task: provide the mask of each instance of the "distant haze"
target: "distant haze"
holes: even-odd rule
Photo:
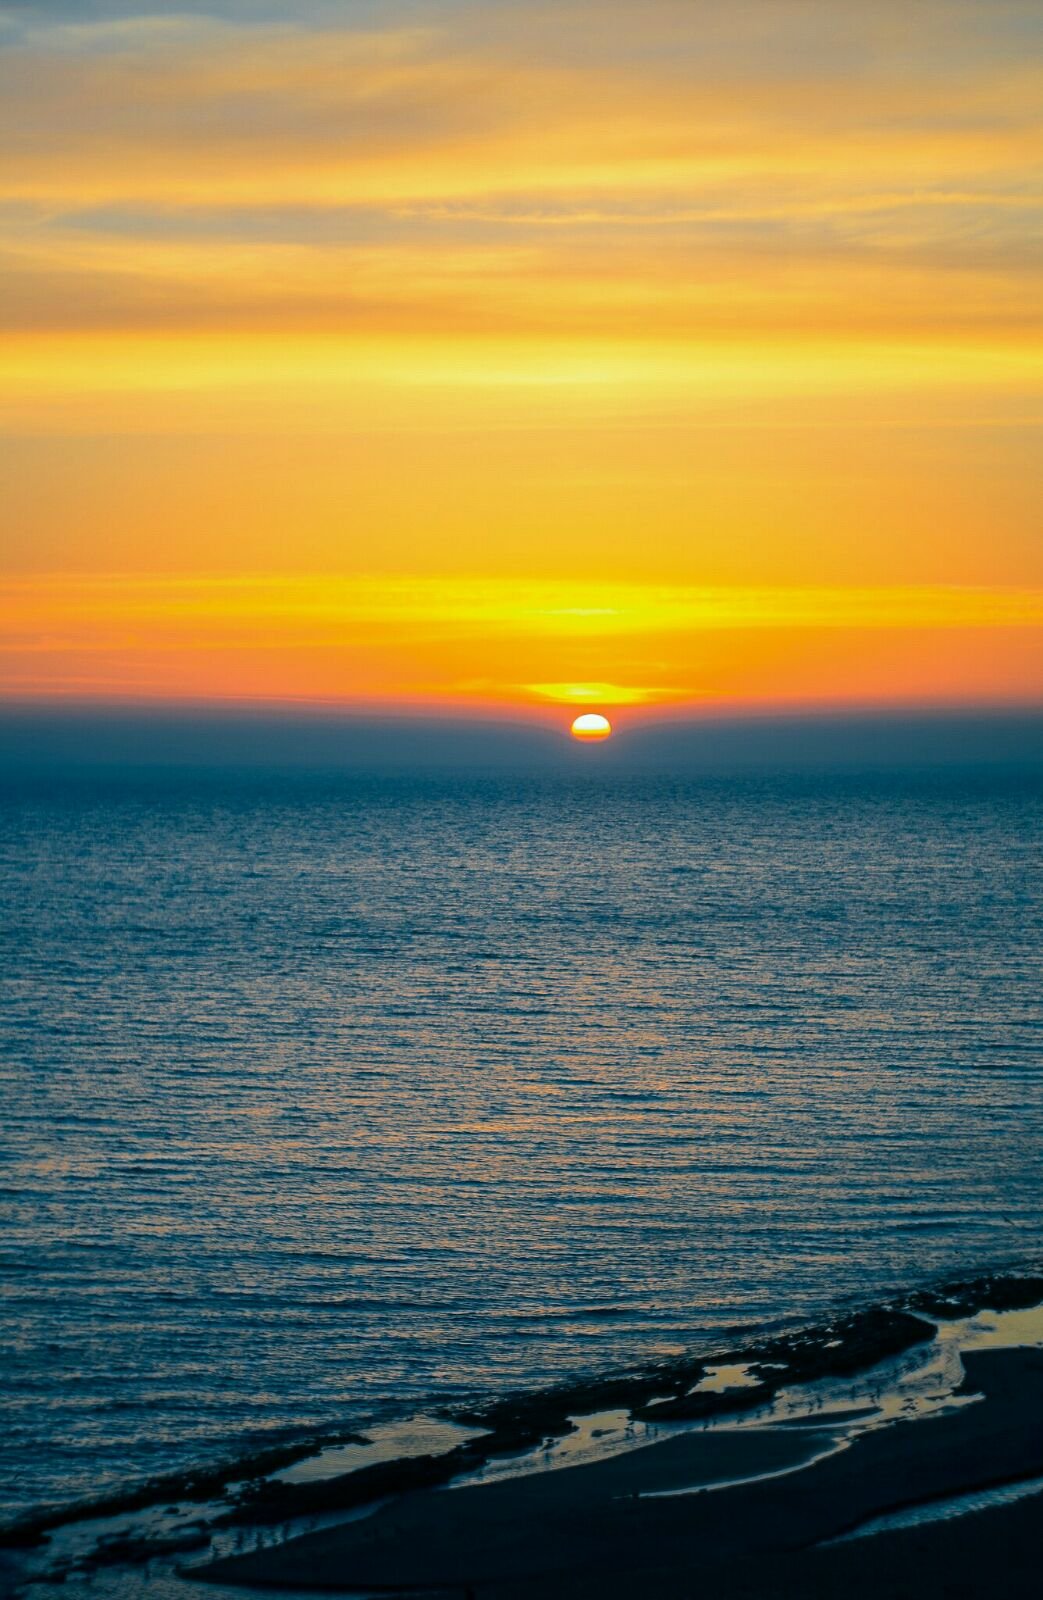
[[[559,728],[507,721],[360,717],[302,712],[50,707],[31,706],[0,710],[0,770],[215,768],[383,771],[551,771],[622,774],[645,770],[699,773],[997,767],[1043,770],[1043,711],[1033,710],[655,722],[627,727],[603,747],[579,747],[569,739],[566,719]]]

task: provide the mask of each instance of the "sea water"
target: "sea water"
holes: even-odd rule
[[[0,789],[3,1096],[0,1517],[68,1502],[304,1431],[393,1419],[448,1400],[718,1345],[737,1328],[815,1315],[937,1276],[1034,1259],[1043,1240],[1041,780],[997,773],[716,779],[591,773],[378,776],[254,772],[6,777]]]

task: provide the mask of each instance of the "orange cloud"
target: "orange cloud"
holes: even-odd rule
[[[302,696],[343,701],[637,706],[669,703],[947,698],[960,691],[1029,698],[1043,686],[1043,591],[963,589],[708,589],[639,585],[429,579],[297,577],[248,578],[46,578],[9,581],[3,589],[5,688],[9,694],[74,693],[85,684],[127,694],[251,698]]]

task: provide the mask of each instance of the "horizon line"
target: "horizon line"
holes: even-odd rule
[[[345,721],[511,723],[555,729],[568,725],[574,715],[602,707],[610,713],[615,728],[677,723],[849,720],[898,716],[951,718],[994,714],[1043,715],[1043,694],[1038,698],[985,696],[973,698],[924,697],[767,700],[755,697],[662,703],[615,704],[610,700],[549,703],[444,700],[366,700],[338,697],[300,696],[173,696],[129,693],[102,695],[61,692],[14,695],[0,692],[0,714],[43,712],[125,713],[134,711],[198,715],[308,715]]]

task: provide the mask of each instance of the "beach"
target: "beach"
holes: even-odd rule
[[[223,1482],[208,1474],[157,1480],[134,1494],[6,1531],[0,1551],[0,1585],[45,1600],[82,1595],[97,1600],[211,1600],[256,1592],[427,1595],[519,1600],[529,1596],[686,1597],[924,1596],[1036,1595],[1043,1464],[1043,1279],[1002,1275],[917,1290],[900,1303],[869,1307],[707,1357],[502,1396],[480,1410],[415,1419],[411,1427],[227,1465]]]
[[[983,1595],[998,1587],[1006,1595],[1038,1595],[1040,1501],[1031,1497],[953,1518],[831,1543],[886,1514],[917,1507],[936,1513],[958,1497],[1043,1477],[1043,1352],[1018,1350],[984,1352],[966,1357],[968,1391],[983,1397],[978,1403],[941,1417],[908,1421],[864,1436],[827,1459],[787,1472],[808,1454],[810,1441],[804,1430],[687,1435],[593,1465],[449,1492],[424,1491],[391,1501],[366,1520],[217,1564],[202,1575],[221,1583],[263,1588],[462,1594],[489,1600],[592,1596],[735,1597]],[[779,1472],[760,1481],[688,1494],[663,1494],[701,1480],[710,1482]]]

